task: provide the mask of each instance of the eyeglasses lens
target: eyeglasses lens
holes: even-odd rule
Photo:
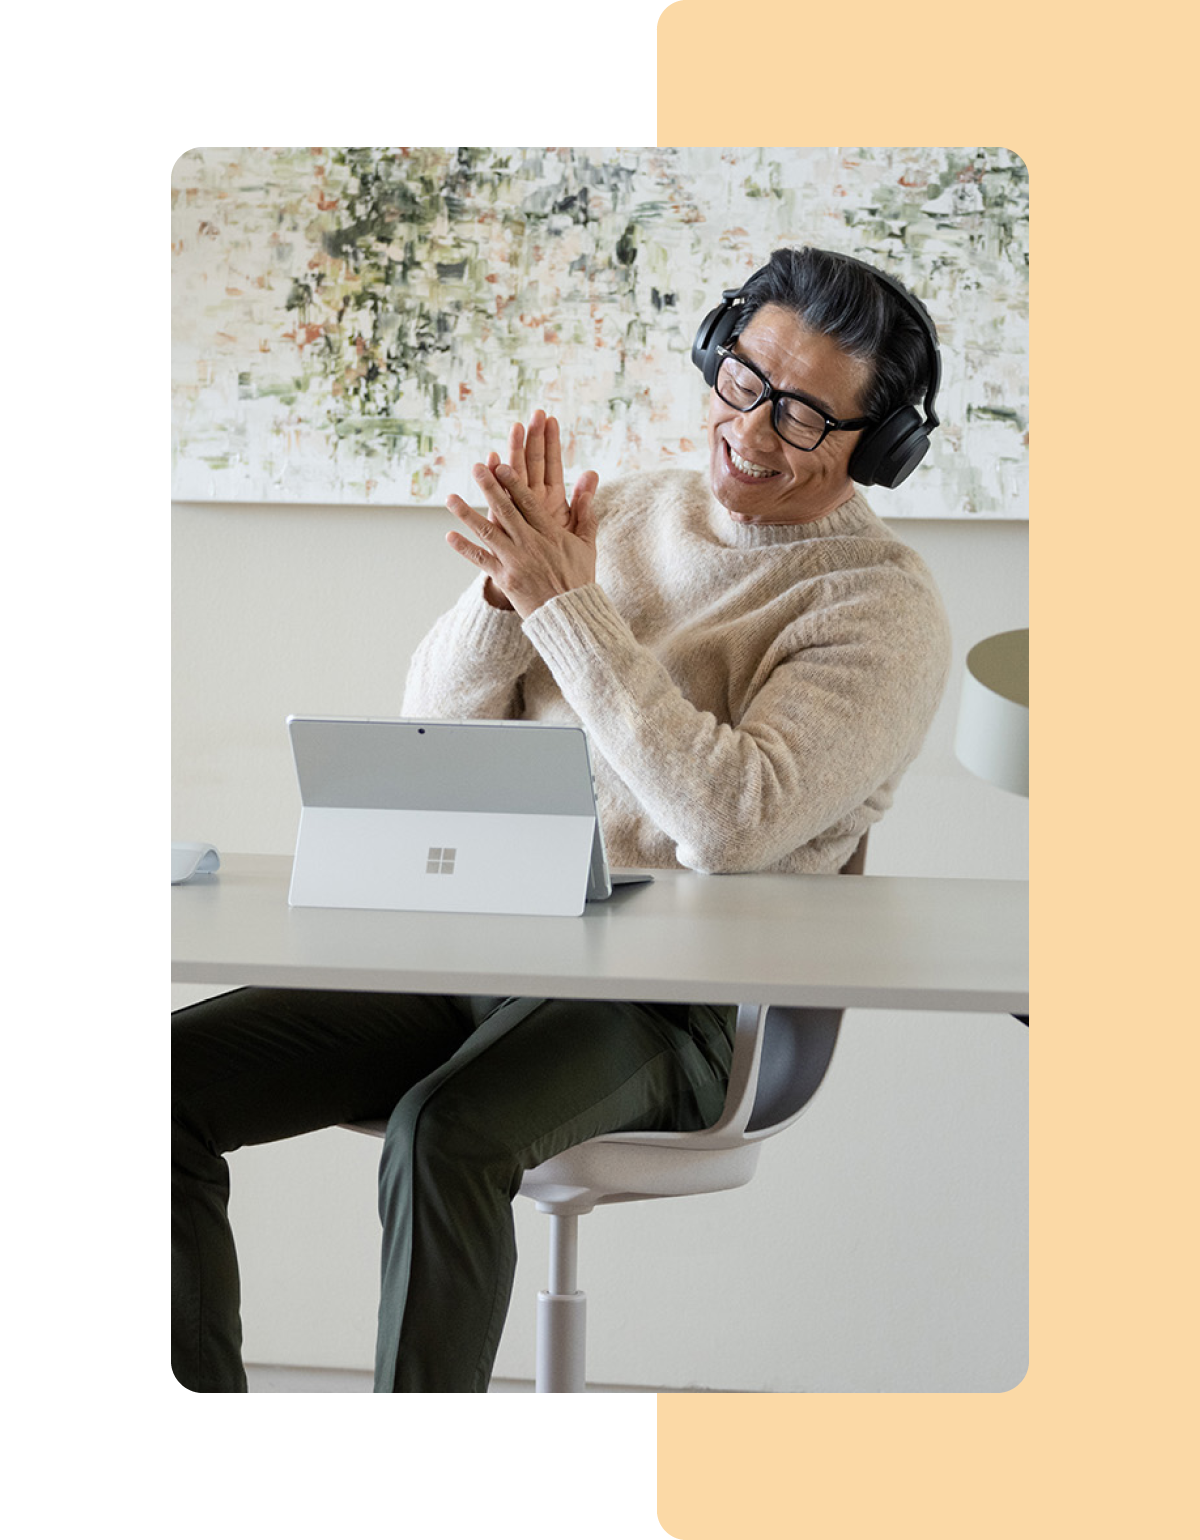
[[[819,443],[825,431],[825,422],[821,414],[797,400],[785,398],[776,401],[774,423],[777,430],[786,441],[801,449],[811,449]],[[722,361],[716,380],[717,393],[724,402],[740,411],[751,409],[763,396],[765,387],[761,379],[741,361],[728,355]]]

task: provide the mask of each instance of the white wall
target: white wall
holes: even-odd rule
[[[737,1193],[600,1210],[581,1225],[581,1283],[589,1295],[589,1376],[598,1383],[770,1391],[977,1391],[1010,1389],[1026,1368],[1027,1030],[1006,1016],[849,1012],[828,1083],[801,1123],[766,1148],[755,1182]],[[441,511],[177,505],[174,511],[174,839],[208,838],[227,851],[291,852],[298,807],[284,721],[289,712],[384,715],[398,712],[407,658],[427,627],[472,576],[441,539],[450,517]],[[248,1361],[367,1368],[373,1360],[378,1228],[373,1197],[377,1143],[337,1130],[233,1154],[233,1213],[242,1264]],[[975,780],[952,757],[953,718],[964,655],[975,639],[1027,623],[1027,529],[1022,523],[905,521],[895,528],[927,558],[948,604],[956,646],[956,672],[924,752],[903,783],[895,807],[871,835],[870,870],[879,874],[1026,876],[1027,803]],[[526,1202],[517,1203],[521,1266],[496,1373],[532,1377],[533,1299],[545,1280],[545,1221]],[[177,987],[176,1005],[207,992]],[[886,491],[872,499],[886,517]]]

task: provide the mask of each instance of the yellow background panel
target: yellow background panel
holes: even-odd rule
[[[678,1540],[802,1535],[954,1537],[1184,1535],[1197,1523],[1183,1465],[1194,1438],[1194,1146],[1197,1009],[1184,983],[1195,925],[1193,813],[1195,504],[1191,408],[1196,371],[1195,158],[1184,116],[1193,98],[1194,27],[1183,8],[854,4],[842,7],[677,0],[659,19],[659,144],[1002,145],[1021,155],[1030,170],[1032,299],[1032,601],[1034,645],[1031,1370],[1008,1394],[668,1396],[659,1398],[659,1521]]]

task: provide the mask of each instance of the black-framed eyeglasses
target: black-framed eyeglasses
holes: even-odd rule
[[[723,346],[718,346],[719,364],[715,382],[716,392],[722,401],[741,412],[753,411],[765,401],[772,402],[772,424],[777,434],[787,443],[806,452],[814,451],[830,432],[853,430],[869,426],[874,420],[866,417],[844,420],[832,418],[801,396],[778,390],[772,386],[757,366]]]

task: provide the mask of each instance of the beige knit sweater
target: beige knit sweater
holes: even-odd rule
[[[512,717],[583,724],[589,735],[604,836],[613,865],[728,871],[832,872],[842,865],[864,831],[891,805],[895,784],[922,744],[944,686],[949,660],[948,627],[939,597],[924,563],[877,519],[858,492],[831,514],[810,524],[758,526],[736,523],[713,498],[703,473],[670,470],[616,480],[600,488],[597,580],[541,605],[526,621],[485,603],[481,576],[433,627],[413,658],[403,703],[404,715],[449,719]]]

